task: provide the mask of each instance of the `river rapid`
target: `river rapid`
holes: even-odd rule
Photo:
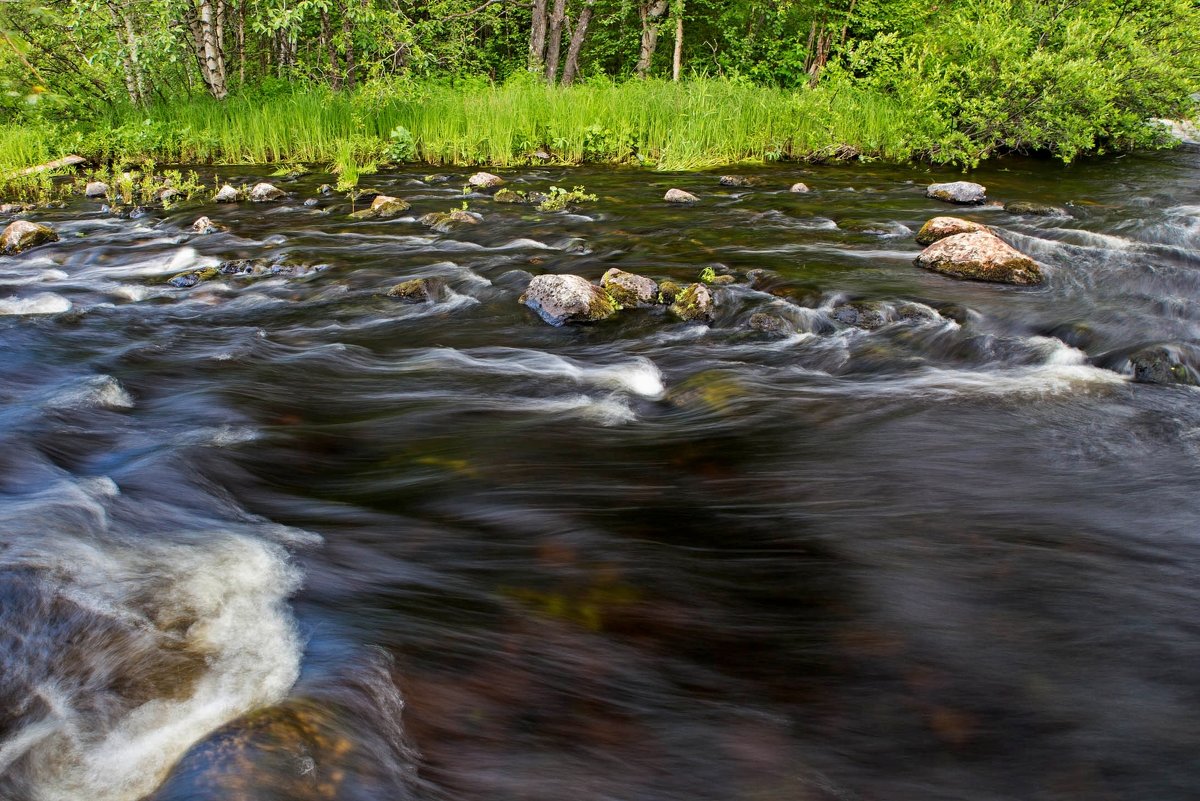
[[[722,188],[715,174],[668,175],[634,170],[526,168],[503,174],[519,190],[582,185],[599,199],[563,214],[463,194],[464,172],[437,184],[415,170],[368,176],[363,182],[412,203],[412,212],[387,221],[352,221],[344,197],[303,206],[328,175],[277,182],[290,196],[273,204],[188,202],[129,220],[82,198],[32,217],[56,226],[62,240],[0,261],[0,799],[7,801],[397,801],[408,798],[477,801],[931,801],[1186,800],[1200,789],[1200,388],[1134,382],[1128,354],[1164,344],[1188,361],[1200,345],[1200,150],[1076,163],[1002,159],[973,174],[993,198],[1055,204],[1065,216],[1017,216],[995,207],[956,208],[924,196],[926,184],[962,177],[946,171],[873,165],[748,169],[760,187]],[[595,280],[610,267],[690,283],[707,266],[736,280],[717,287],[713,321],[681,323],[659,309],[626,310],[602,324],[553,328],[517,300],[533,274],[568,271]],[[916,229],[938,213],[984,221],[1042,264],[1047,283],[1034,289],[959,281],[914,267]],[[169,276],[236,258],[287,265],[274,273],[172,287]],[[411,304],[383,295],[397,281],[434,275],[447,283],[441,302]],[[437,234],[415,219],[465,202],[483,223]],[[220,168],[221,179],[255,182],[269,170]],[[749,327],[755,312],[785,320],[782,334]],[[670,186],[701,196],[693,207],[661,202]],[[201,213],[226,230],[192,234]]]

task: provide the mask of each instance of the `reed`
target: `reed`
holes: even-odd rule
[[[697,170],[748,161],[813,160],[858,156],[897,161],[909,158],[904,110],[887,97],[849,89],[782,90],[726,80],[700,79],[686,82],[638,81],[553,87],[530,81],[459,86],[409,81],[370,85],[354,95],[307,87],[275,96],[231,98],[223,103],[197,98],[145,109],[118,109],[62,135],[49,128],[0,128],[0,167],[19,167],[50,158],[67,146],[96,161],[134,161],[151,158],[161,163],[316,163],[336,166],[341,174],[369,171],[372,164],[404,160],[450,166],[509,166],[533,162],[543,150],[555,164],[636,163],[664,170]]]

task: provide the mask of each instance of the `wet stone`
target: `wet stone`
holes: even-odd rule
[[[197,234],[209,234],[218,232],[220,229],[211,219],[206,216],[202,216],[195,221],[192,226],[192,231]]]
[[[886,308],[880,302],[864,301],[838,305],[831,311],[831,317],[840,324],[865,330],[874,330],[886,325],[889,321]]]
[[[265,182],[261,182],[252,187],[249,193],[249,199],[253,202],[265,202],[274,201],[284,197],[286,193],[271,184]]]
[[[303,201],[303,206],[309,208],[313,208],[318,206],[320,202],[318,198],[308,198]]]
[[[761,178],[750,176],[744,176],[726,175],[720,177],[719,182],[721,186],[736,188],[750,188],[760,186],[763,182]]]
[[[436,277],[410,279],[400,283],[387,290],[386,295],[408,303],[431,303],[441,301],[447,292],[447,288],[444,280]]]
[[[548,274],[535,276],[519,300],[536,312],[546,322],[555,326],[561,326],[567,323],[579,323],[599,321],[610,317],[620,309],[618,302],[602,288],[592,284],[580,276],[567,274]]]
[[[460,227],[478,225],[482,220],[482,216],[465,210],[457,209],[450,212],[436,212],[424,215],[418,221],[440,233],[448,233]]]
[[[750,316],[747,326],[752,330],[775,337],[785,337],[795,333],[795,329],[791,322],[777,315],[763,312],[756,312]]]
[[[241,199],[239,191],[229,184],[224,184],[214,197],[213,200],[218,203],[230,203],[235,202]]]
[[[175,275],[168,279],[167,283],[178,288],[188,288],[193,287],[202,282],[212,280],[220,276],[221,273],[219,267],[211,267],[202,269],[183,272]]]
[[[957,234],[989,230],[985,225],[972,221],[954,217],[940,216],[929,219],[922,227],[915,238],[918,243],[924,245],[929,245],[943,238]]]
[[[0,253],[9,254],[16,254],[36,246],[59,240],[58,234],[49,226],[26,220],[18,220],[9,224],[0,235]]]
[[[496,175],[486,172],[477,172],[468,178],[468,184],[477,189],[484,190],[497,189],[505,184],[505,180]]]
[[[939,240],[927,247],[915,260],[917,266],[955,278],[1019,285],[1034,285],[1043,282],[1041,270],[1033,259],[1012,247],[987,230],[953,235]]]
[[[1015,215],[1030,216],[1069,217],[1069,213],[1065,209],[1050,205],[1024,201],[1015,201],[1004,204],[1004,212]]]
[[[1133,372],[1133,380],[1138,383],[1155,384],[1178,384],[1192,386],[1200,385],[1196,371],[1184,363],[1177,348],[1169,346],[1154,346],[1134,352],[1128,359]]]
[[[395,216],[411,208],[410,204],[399,198],[383,195],[377,195],[369,208],[352,213],[350,217],[356,219],[387,219]]]
[[[693,283],[677,295],[674,301],[669,308],[670,312],[683,321],[711,321],[715,304],[711,293],[708,287],[701,283]]]
[[[984,202],[986,198],[986,188],[979,184],[966,181],[958,181],[954,182],[934,184],[927,187],[926,193],[927,197],[958,204],[979,204]]]
[[[525,193],[505,188],[502,188],[493,195],[493,201],[500,203],[505,203],[514,204],[526,202],[526,198]]]
[[[659,291],[657,301],[659,304],[668,305],[672,304],[683,289],[678,283],[670,280],[665,280],[659,284]]]
[[[676,188],[671,188],[665,194],[663,200],[669,203],[680,204],[692,204],[699,201],[699,197],[689,192]]]
[[[620,304],[624,307],[645,307],[654,305],[658,302],[659,287],[655,281],[646,277],[623,271],[617,268],[612,268],[605,273],[601,280],[601,286]]]
[[[796,182],[791,186],[789,191],[793,193],[806,193],[810,192],[810,188],[806,184],[802,182]]]

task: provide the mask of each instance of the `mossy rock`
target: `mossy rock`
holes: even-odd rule
[[[58,241],[59,237],[55,230],[50,226],[26,220],[16,220],[8,225],[0,235],[0,253],[9,254],[16,254],[36,246],[51,242]]]
[[[580,323],[595,322],[613,316],[622,308],[615,298],[602,288],[592,284],[580,276],[568,274],[547,274],[534,277],[519,300],[532,309],[546,322],[557,327],[569,323]]]
[[[178,288],[190,288],[202,282],[214,280],[222,274],[219,267],[212,267],[196,270],[187,271],[174,275],[166,282]]]
[[[658,300],[659,288],[656,282],[652,279],[615,268],[610,268],[601,279],[601,286],[622,306],[628,308],[653,306]]]
[[[412,279],[399,283],[388,290],[386,296],[395,298],[407,303],[432,303],[441,300],[447,291],[444,279],[434,277]]]
[[[683,287],[675,281],[667,280],[659,283],[658,303],[664,305],[670,305],[674,303],[679,294],[683,291]]]
[[[675,300],[668,309],[682,321],[711,321],[713,315],[714,301],[711,293],[707,286],[701,283],[693,283],[677,295]]]
[[[493,200],[498,203],[519,204],[527,203],[527,198],[524,192],[514,190],[506,188],[501,188],[493,196]]]

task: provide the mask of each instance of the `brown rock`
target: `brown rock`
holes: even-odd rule
[[[642,307],[654,305],[657,300],[659,288],[657,283],[649,278],[623,271],[617,268],[612,268],[605,273],[601,280],[601,286],[620,304],[624,307]]]
[[[520,300],[536,312],[548,323],[555,326],[560,326],[566,323],[591,322],[605,319],[613,315],[621,308],[617,301],[605,290],[592,284],[580,276],[567,274],[547,274],[534,277]]]
[[[929,245],[939,240],[952,235],[980,231],[990,231],[985,225],[972,221],[954,217],[944,216],[940,216],[929,219],[922,227],[916,236],[916,241],[923,245]]]
[[[916,265],[955,278],[1023,285],[1033,285],[1041,283],[1043,279],[1042,273],[1034,260],[1006,243],[993,233],[986,231],[978,231],[952,235],[929,245],[915,260]]]
[[[25,220],[18,220],[9,224],[0,235],[0,253],[15,254],[44,243],[57,241],[59,237],[52,227]]]

